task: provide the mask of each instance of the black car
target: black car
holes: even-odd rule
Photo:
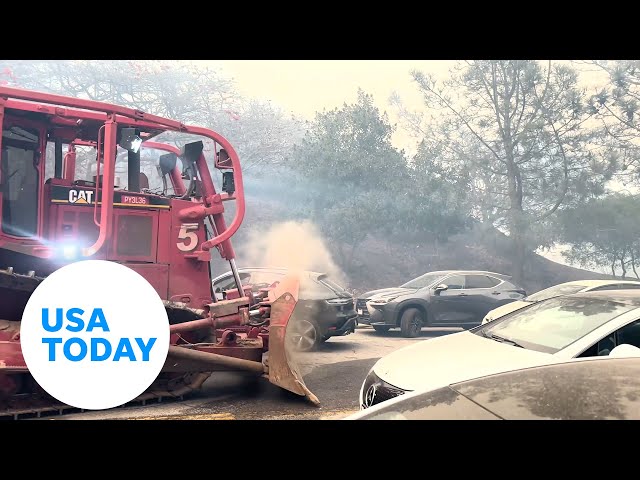
[[[371,325],[376,331],[385,332],[392,328],[400,327],[403,337],[418,337],[423,326],[455,326],[470,328],[479,325],[486,314],[493,309],[513,301],[523,299],[526,295],[525,290],[513,282],[509,276],[492,272],[449,270],[443,271],[429,272],[398,287],[375,290],[361,295],[356,302],[359,323]]]
[[[334,282],[324,273],[306,271],[301,273],[299,296],[294,312],[287,329],[287,334],[297,349],[303,351],[311,350],[321,343],[333,336],[347,335],[355,331],[357,315],[354,308],[354,300],[352,295],[341,286]],[[255,293],[261,288],[268,287],[277,281],[281,280],[290,272],[284,268],[256,268],[239,268],[239,275],[244,287],[250,285]],[[224,299],[224,291],[236,289],[235,281],[230,271],[212,280],[214,293],[218,299]]]
[[[640,420],[640,357],[621,358],[596,357],[583,360],[522,369],[469,380],[427,392],[399,397],[351,416],[349,419],[372,420],[408,419],[413,420],[452,420],[456,419],[479,420],[542,420]]]

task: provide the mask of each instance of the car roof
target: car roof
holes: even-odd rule
[[[619,290],[606,290],[600,291],[580,292],[573,294],[564,296],[558,298],[589,298],[606,300],[637,307],[640,307],[640,290],[636,289],[621,289]]]
[[[458,274],[470,275],[474,274],[495,276],[499,278],[505,279],[509,279],[513,278],[509,275],[500,273],[488,271],[474,270],[445,270],[441,271],[436,271],[424,273],[427,274],[441,275]]]
[[[587,288],[591,288],[613,284],[640,284],[640,281],[611,279],[604,280],[600,279],[598,280],[577,280],[566,282],[549,287],[550,288],[559,286],[582,285]]]

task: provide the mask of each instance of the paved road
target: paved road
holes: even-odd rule
[[[358,410],[358,393],[362,381],[377,359],[397,349],[418,341],[454,332],[459,329],[423,329],[421,337],[414,339],[402,338],[398,330],[382,334],[375,333],[370,327],[361,327],[353,334],[343,337],[332,338],[321,346],[316,352],[300,353],[298,359],[300,370],[308,387],[321,400],[321,407],[315,407],[301,397],[272,385],[265,379],[250,379],[237,374],[222,372],[214,374],[203,386],[201,391],[180,402],[172,401],[143,406],[126,407],[105,411],[66,415],[65,419],[287,419],[340,419]]]

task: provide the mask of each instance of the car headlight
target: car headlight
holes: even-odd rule
[[[367,302],[373,306],[378,305],[383,305],[388,303],[396,299],[399,295],[395,295],[397,296],[384,297],[377,299]]]

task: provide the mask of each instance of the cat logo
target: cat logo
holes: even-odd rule
[[[92,198],[94,193],[93,191],[75,190],[70,190],[68,198],[70,204],[92,204]]]

